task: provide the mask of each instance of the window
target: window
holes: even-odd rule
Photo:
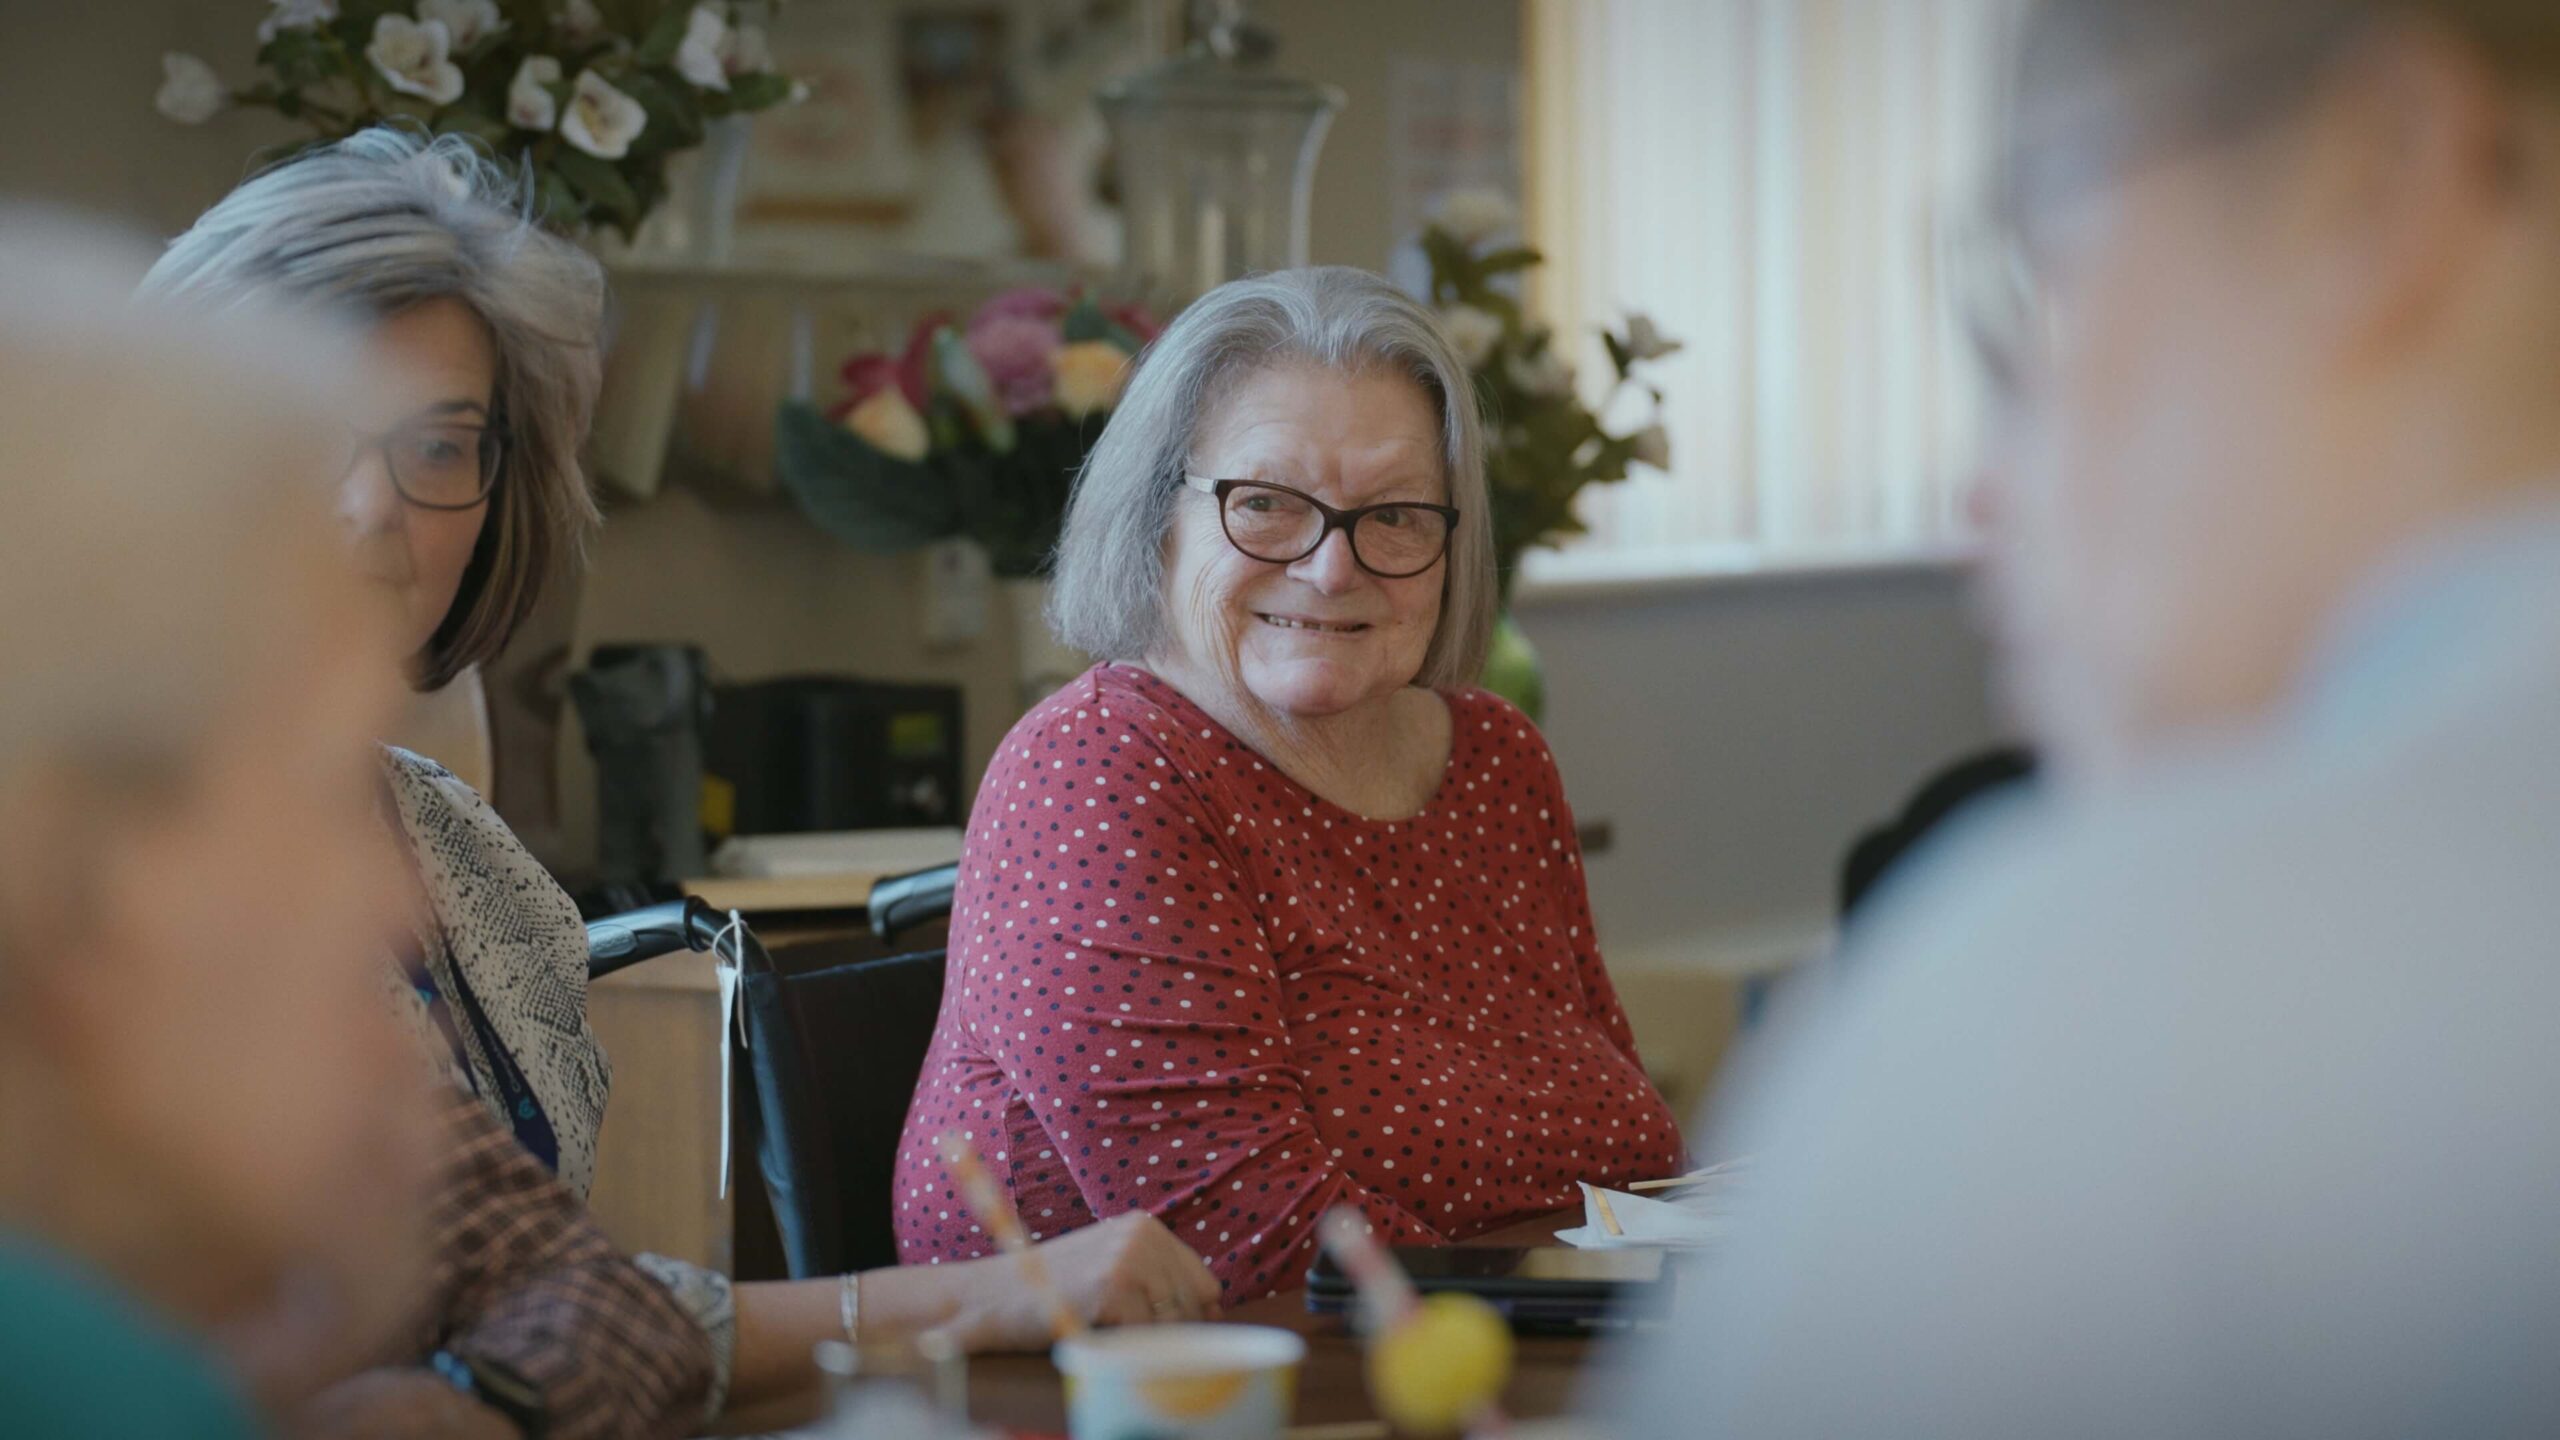
[[[1901,555],[1951,547],[1961,539],[1961,492],[1980,392],[1941,286],[1938,240],[1950,209],[1976,195],[2018,0],[1530,0],[1529,233],[1548,255],[1535,303],[1569,335],[1641,310],[1688,348],[1660,365],[1674,468],[1584,492],[1589,535],[1562,552],[1533,555],[1529,575],[1549,579],[1663,573],[1824,554]],[[1606,364],[1593,340],[1584,372]]]

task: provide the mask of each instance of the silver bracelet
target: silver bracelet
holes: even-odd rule
[[[839,1278],[839,1311],[841,1325],[846,1343],[859,1351],[860,1292],[859,1285],[860,1276],[856,1273],[846,1273]]]

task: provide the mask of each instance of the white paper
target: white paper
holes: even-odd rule
[[[1713,1243],[1722,1234],[1722,1224],[1701,1197],[1666,1201],[1614,1190],[1604,1190],[1586,1183],[1581,1186],[1585,1200],[1585,1224],[1557,1234],[1560,1243],[1584,1249],[1662,1248],[1667,1249],[1698,1249]],[[1613,1234],[1602,1213],[1602,1196],[1615,1219],[1619,1229]]]

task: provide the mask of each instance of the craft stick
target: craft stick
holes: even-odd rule
[[[1354,1208],[1337,1206],[1327,1211],[1319,1223],[1319,1241],[1351,1280],[1358,1296],[1370,1312],[1375,1333],[1381,1333],[1408,1317],[1419,1302],[1409,1278],[1370,1233],[1367,1220]]]
[[[1613,1236],[1623,1237],[1625,1232],[1608,1197],[1608,1192],[1603,1188],[1586,1184],[1584,1188],[1597,1210],[1605,1229]]]
[[[956,1132],[945,1132],[936,1143],[964,1199],[1003,1252],[1017,1257],[1024,1280],[1042,1299],[1049,1308],[1053,1338],[1061,1339],[1082,1333],[1086,1328],[1057,1290],[1018,1213],[966,1139]]]

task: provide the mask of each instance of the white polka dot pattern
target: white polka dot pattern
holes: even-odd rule
[[[1677,1123],[1634,1060],[1632,1035],[1597,955],[1573,825],[1545,742],[1513,706],[1480,691],[1449,694],[1454,747],[1438,793],[1419,816],[1370,822],[1321,800],[1270,766],[1157,677],[1129,666],[1099,666],[1016,725],[982,784],[955,903],[946,1001],[901,1147],[896,1219],[902,1258],[911,1263],[977,1256],[992,1246],[960,1202],[931,1142],[946,1129],[967,1133],[1043,1236],[1137,1207],[1155,1212],[1207,1258],[1234,1304],[1301,1281],[1323,1209],[1357,1203],[1392,1243],[1434,1244],[1577,1202],[1575,1182],[1671,1174],[1681,1160]]]

